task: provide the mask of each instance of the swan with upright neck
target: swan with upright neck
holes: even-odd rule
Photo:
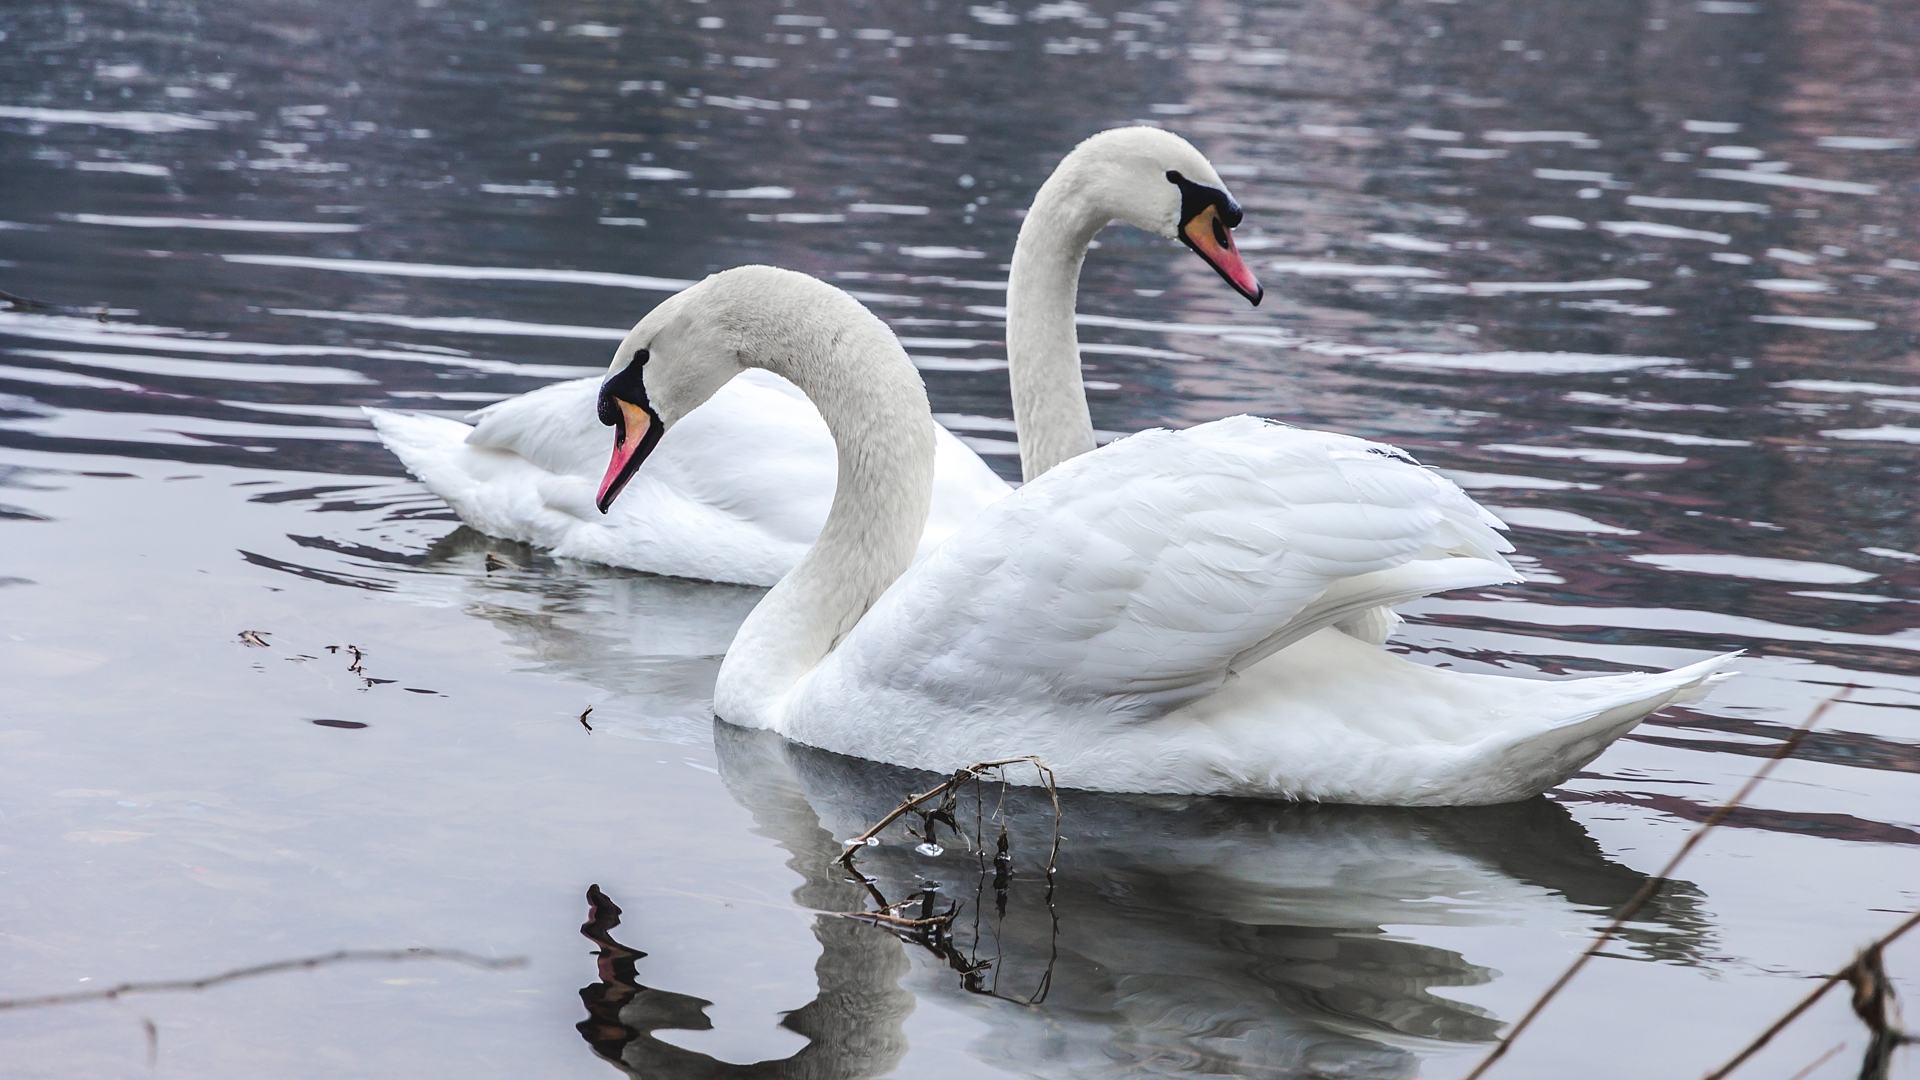
[[[477,411],[472,427],[451,419],[366,409],[383,441],[421,481],[476,530],[549,548],[556,555],[699,579],[770,586],[795,565],[820,531],[834,496],[836,461],[833,443],[813,404],[782,379],[756,368],[721,388],[711,406],[688,418],[653,451],[648,474],[636,481],[648,515],[596,504],[611,478],[604,429],[595,417],[596,378],[558,383]],[[1207,159],[1180,137],[1153,128],[1123,128],[1096,134],[1072,151],[1043,185],[1020,231],[1011,265],[1006,336],[1016,425],[1026,480],[1095,445],[1080,370],[1074,314],[1080,268],[1095,233],[1117,220],[1186,244],[1250,302],[1259,303],[1261,288],[1234,248],[1230,230],[1241,222],[1241,210]],[[936,431],[934,498],[917,551],[923,557],[958,526],[1011,489],[974,452],[942,428]]]
[[[915,566],[936,467],[935,428],[918,374],[887,327],[844,293],[808,276],[764,266],[714,274],[646,315],[617,349],[599,401],[618,444],[603,499],[616,499],[669,431],[747,369],[773,371],[814,401],[837,446],[838,487],[819,539],[744,621],[718,673],[714,707],[719,718],[831,751],[945,773],[983,758],[1039,753],[1065,786],[1108,791],[1235,795],[1414,805],[1486,804],[1528,798],[1565,779],[1654,710],[1703,694],[1727,656],[1673,671],[1548,682],[1425,668],[1376,647],[1389,606],[1441,591],[1517,581],[1495,519],[1454,486],[1392,447],[1241,416],[1177,431],[1146,431],[1073,458],[983,510]]]

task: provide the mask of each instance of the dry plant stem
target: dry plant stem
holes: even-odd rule
[[[1849,964],[1838,971],[1823,977],[1816,988],[1724,1065],[1706,1076],[1704,1080],[1722,1080],[1762,1048],[1775,1036],[1815,1004],[1833,987],[1848,980],[1853,972],[1855,964]],[[1867,947],[1866,952],[1884,948],[1920,923],[1920,911],[1916,911],[1897,927]]]
[[[1505,1054],[1512,1044],[1551,1001],[1578,973],[1654,896],[1703,838],[1739,806],[1782,760],[1790,756],[1808,733],[1833,705],[1845,699],[1852,692],[1849,687],[1822,702],[1735,794],[1714,811],[1682,844],[1664,867],[1647,881],[1629,902],[1543,994],[1464,1080],[1478,1080]]]
[[[847,913],[834,913],[841,917],[911,931],[923,930],[945,925],[951,918],[951,914],[925,919],[912,919],[879,912],[849,912]]]
[[[234,969],[202,978],[123,983],[110,988],[0,1000],[0,1011],[116,999],[124,995],[139,993],[199,990],[229,982],[286,971],[315,968],[344,962],[438,960],[464,964],[488,970],[499,970],[525,966],[525,957],[489,958],[459,950],[426,948],[387,950],[341,950],[315,956],[278,961]]]
[[[26,310],[57,310],[59,306],[42,301],[9,293],[4,291],[0,291],[0,302],[4,302],[15,308]]]
[[[1051,799],[1055,817],[1054,838],[1047,869],[1050,882],[1055,871],[1059,843],[1060,807],[1053,771],[1035,754],[979,762],[956,771],[952,777],[923,793],[911,795],[896,808],[863,833],[847,842],[842,853],[836,860],[847,870],[852,871],[854,855],[887,827],[924,802],[947,793],[968,779],[976,778],[985,771],[1022,763],[1033,764],[1042,779]]]
[[[1788,1080],[1803,1080],[1839,1053],[1845,1049],[1846,1044],[1844,1042],[1835,1045],[1814,1061],[1792,1076]]]

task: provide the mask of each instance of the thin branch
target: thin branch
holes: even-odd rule
[[[101,1000],[113,1000],[127,994],[201,990],[229,982],[286,971],[315,968],[345,962],[437,960],[463,964],[488,970],[500,970],[525,966],[526,957],[489,958],[455,949],[411,948],[390,950],[342,950],[310,957],[283,960],[234,969],[201,978],[124,983],[110,988],[0,1000],[0,1011],[62,1005]]]
[[[1833,987],[1851,979],[1858,960],[1822,978],[1817,987],[1725,1064],[1707,1076],[1704,1080],[1722,1080],[1766,1045],[1775,1036],[1815,1004]],[[1872,954],[1888,945],[1920,923],[1920,911],[1916,911],[1898,926],[1868,946],[1862,955]]]
[[[1845,1049],[1846,1044],[1844,1041],[1831,1048],[1788,1080],[1804,1080],[1828,1061]]]
[[[61,306],[9,293],[4,291],[0,291],[0,302],[4,302],[13,307],[24,310],[59,310]]]
[[[111,310],[103,304],[98,309],[53,303],[13,294],[0,289],[0,303],[6,304],[11,310],[49,312],[73,316],[91,317],[105,323]]]
[[[1053,852],[1048,865],[1049,879],[1053,874],[1058,848],[1058,828],[1060,821],[1060,808],[1052,770],[1036,755],[1026,755],[979,762],[958,770],[949,778],[928,791],[910,796],[877,823],[855,838],[846,841],[843,852],[836,860],[847,870],[852,871],[854,855],[887,827],[924,802],[952,791],[965,780],[975,778],[985,771],[1021,763],[1031,763],[1040,774],[1052,798],[1056,825]]]
[[[859,912],[829,913],[840,917],[910,932],[917,932],[944,927],[950,924],[956,911],[951,909],[947,913],[929,918],[908,918],[881,912]]]
[[[985,879],[984,801],[978,789],[984,773],[997,770],[1001,786],[1001,806],[993,816],[1001,822],[1000,847],[995,859],[997,896],[1003,918],[1005,901],[1004,883],[1010,864],[1006,846],[1004,814],[1008,766],[1025,763],[1034,767],[1049,796],[1054,811],[1054,828],[1046,871],[1045,900],[1053,925],[1052,952],[1040,985],[1024,1004],[1033,1005],[1045,999],[1058,955],[1058,913],[1054,905],[1062,813],[1054,771],[1034,754],[978,762],[955,771],[950,777],[925,792],[913,794],[862,834],[849,840],[834,861],[854,876],[876,903],[877,911],[831,913],[877,926],[928,949],[962,974],[967,990],[1011,1001],[997,991],[999,957],[983,961],[977,957],[981,895],[977,885],[975,900],[974,952],[963,958],[952,938],[952,924],[959,911],[957,903],[938,915],[932,911],[934,885],[916,894],[922,905],[920,918],[909,918],[897,913],[915,898],[889,903],[874,880],[854,867],[855,856],[869,844],[877,844],[880,832],[912,812],[922,819],[921,839],[927,844],[934,844],[935,824],[943,822],[980,858],[981,882]],[[958,792],[969,779],[975,783],[976,835],[969,839],[954,819]],[[989,988],[978,983],[980,973],[992,969],[994,984]],[[932,810],[918,809],[937,797],[942,801]]]
[[[1464,1080],[1478,1080],[1506,1053],[1512,1044],[1553,999],[1578,973],[1657,893],[1705,836],[1724,821],[1783,760],[1791,755],[1805,737],[1832,706],[1844,699],[1852,692],[1848,687],[1822,702],[1733,796],[1712,812],[1699,828],[1690,834],[1667,863],[1656,875],[1649,877],[1639,891],[1531,1007]]]

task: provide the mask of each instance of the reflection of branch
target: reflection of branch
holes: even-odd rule
[[[1881,950],[1920,923],[1920,912],[1916,912],[1895,928],[1868,946],[1854,962],[1823,978],[1815,989],[1723,1066],[1709,1075],[1705,1080],[1722,1080],[1764,1046],[1777,1034],[1823,997],[1829,990],[1842,981],[1855,982],[1855,1008],[1874,1031],[1876,1046],[1870,1046],[1869,1054],[1891,1034],[1893,1042],[1906,1041],[1906,1037],[1886,1029],[1883,997],[1880,1002],[1877,1027],[1862,1007],[1862,987],[1875,977],[1883,990],[1885,977],[1879,966]],[[1862,1076],[1871,1075],[1863,1069]],[[1891,1043],[1884,1048],[1891,1051]]]
[[[442,960],[490,970],[500,970],[525,966],[526,957],[489,958],[455,949],[411,948],[390,950],[341,950],[316,956],[278,961],[234,969],[203,978],[124,983],[110,988],[0,1000],[0,1011],[116,999],[123,995],[138,993],[200,990],[228,982],[285,971],[315,968],[339,963],[375,961]]]
[[[1781,761],[1790,756],[1799,743],[1833,705],[1846,698],[1852,692],[1850,688],[1842,690],[1819,705],[1732,797],[1711,813],[1700,827],[1689,835],[1665,866],[1656,874],[1648,878],[1640,890],[1580,955],[1542,995],[1464,1080],[1477,1080],[1508,1051],[1511,1045],[1556,995],[1653,897],[1702,839],[1738,807]]]
[[[1046,873],[1045,900],[1053,928],[1053,953],[1036,991],[1024,1003],[1035,1006],[1047,997],[1058,952],[1058,913],[1054,906],[1055,875],[1060,842],[1061,810],[1053,770],[1035,755],[981,761],[955,771],[952,776],[928,791],[910,796],[872,827],[846,843],[835,862],[854,875],[879,907],[879,911],[840,912],[841,917],[869,923],[929,950],[961,974],[966,991],[1014,1001],[998,992],[998,956],[984,961],[978,957],[980,894],[985,882],[984,801],[978,792],[983,773],[997,770],[1002,786],[1002,809],[994,811],[1001,824],[993,862],[996,909],[1004,920],[1012,867],[1007,829],[1003,815],[1007,765],[1032,764],[1049,795],[1055,815]],[[943,822],[981,858],[980,888],[976,888],[974,944],[964,956],[954,940],[952,925],[960,909],[957,901],[941,913],[934,910],[939,883],[926,883],[922,890],[903,900],[889,904],[875,879],[859,872],[852,864],[856,853],[877,840],[883,829],[910,813],[920,816],[919,832],[921,853],[939,855],[935,826]],[[976,835],[968,837],[955,818],[960,789],[969,779],[975,783]],[[917,898],[920,902],[919,918],[903,917],[897,913]],[[941,801],[933,810],[918,808],[938,796]],[[991,983],[984,977],[991,970]]]

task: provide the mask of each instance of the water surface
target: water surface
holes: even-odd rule
[[[957,4],[416,0],[416,4],[71,0],[0,10],[0,290],[38,301],[0,314],[0,994],[192,975],[343,947],[447,946],[530,961],[499,974],[428,964],[336,967],[186,994],[0,1016],[7,1076],[138,1075],[157,1031],[156,1069],[184,1075],[811,1076],[1458,1076],[1696,824],[1824,697],[1850,686],[1848,700],[1500,1067],[1513,1075],[1606,1076],[1703,1072],[1920,898],[1920,529],[1915,522],[1920,406],[1914,23],[1894,8],[1804,3]],[[1052,812],[1029,791],[1006,794],[1015,868],[1000,912],[989,865],[951,840],[935,858],[898,833],[862,861],[890,902],[928,889],[963,910],[944,955],[832,916],[873,902],[825,860],[924,778],[715,726],[708,703],[719,655],[759,593],[564,562],[465,530],[378,445],[360,405],[453,414],[602,366],[624,329],[685,281],[755,260],[806,270],[853,289],[908,342],[943,421],[1013,476],[1000,315],[1020,208],[1076,139],[1131,121],[1168,126],[1204,149],[1249,210],[1241,241],[1269,293],[1251,310],[1179,246],[1125,228],[1104,232],[1082,278],[1082,334],[1095,426],[1114,435],[1247,411],[1398,442],[1508,519],[1532,582],[1420,602],[1393,647],[1431,664],[1544,678],[1683,663],[1742,648],[1741,675],[1703,702],[1659,715],[1545,800],[1473,811],[1404,811],[1069,794],[1051,907],[1039,872]],[[1850,1075],[1862,1033],[1835,999],[1754,1065],[1786,1076],[1845,1040],[1817,1077]],[[1888,957],[1910,995],[1920,949]]]

